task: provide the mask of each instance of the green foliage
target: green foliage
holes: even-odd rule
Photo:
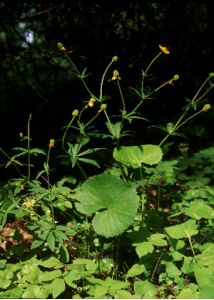
[[[166,233],[172,238],[175,239],[189,238],[190,237],[197,234],[198,232],[196,222],[193,220],[191,219],[186,222],[181,224],[180,224],[168,227],[165,228]]]
[[[96,213],[92,221],[92,225],[97,233],[106,237],[113,237],[121,234],[133,223],[137,212],[139,200],[135,190],[135,186],[124,182],[116,176],[104,173],[104,174],[97,175],[85,181],[81,188],[76,192],[76,199],[80,202],[76,204],[77,210],[84,214],[89,215]]]
[[[121,108],[114,114],[110,114],[109,103],[110,97],[104,94],[104,85],[110,69],[118,60],[117,55],[112,58],[102,74],[97,95],[86,84],[86,69],[81,73],[71,59],[63,43],[58,43],[59,50],[72,67],[75,75],[81,82],[88,93],[89,100],[81,104],[82,108],[73,110],[71,119],[65,128],[61,141],[63,155],[55,152],[56,142],[50,138],[47,151],[32,147],[30,127],[32,118],[30,114],[27,124],[27,135],[20,133],[20,141],[25,146],[13,148],[16,153],[11,155],[1,149],[1,153],[7,160],[5,168],[14,166],[20,178],[12,179],[0,187],[0,229],[1,233],[0,246],[1,255],[0,266],[0,298],[130,298],[200,298],[213,296],[212,285],[214,279],[213,232],[214,206],[213,197],[214,148],[205,149],[193,155],[188,154],[189,147],[185,144],[179,146],[180,156],[175,154],[173,160],[163,160],[163,151],[161,147],[171,136],[182,135],[177,131],[189,121],[210,109],[210,105],[206,104],[197,110],[203,99],[213,87],[212,72],[185,107],[181,115],[174,123],[168,122],[166,126],[158,126],[167,134],[158,144],[133,145],[128,128],[133,122],[145,120],[141,113],[141,107],[145,100],[151,100],[156,92],[177,80],[179,76],[175,75],[152,90],[145,86],[152,65],[163,55],[171,53],[166,47],[159,45],[160,51],[142,71],[140,88],[133,89],[137,97],[136,102],[128,104],[120,83],[121,78],[118,70],[114,70],[112,80],[116,82],[121,100]],[[55,179],[53,170],[57,168],[58,158],[68,160],[69,175]],[[99,117],[104,119],[99,129],[92,125]],[[39,158],[39,166],[37,171],[36,158]]]
[[[142,163],[144,163],[150,165],[156,164],[161,161],[162,157],[162,152],[161,148],[155,145],[143,145],[139,146],[123,146],[119,148],[115,148],[113,154],[114,159],[124,164],[133,168],[140,168]]]

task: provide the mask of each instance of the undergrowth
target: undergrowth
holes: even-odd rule
[[[102,75],[96,92],[92,91],[87,83],[87,69],[80,71],[67,52],[63,44],[58,43],[59,51],[70,64],[73,74],[79,78],[88,93],[88,99],[72,111],[71,118],[63,129],[61,141],[50,139],[47,149],[32,148],[31,125],[32,114],[28,117],[26,133],[20,132],[20,145],[8,153],[4,149],[0,149],[2,162],[1,168],[15,168],[18,176],[9,180],[0,187],[0,229],[1,233],[0,248],[0,298],[164,298],[213,298],[214,262],[213,221],[214,217],[214,148],[211,147],[189,155],[189,144],[181,142],[178,146],[178,154],[168,161],[164,156],[170,146],[169,139],[173,140],[177,136],[183,138],[181,128],[200,114],[207,112],[211,107],[205,96],[212,90],[214,73],[210,73],[191,99],[187,99],[186,104],[180,116],[173,122],[153,126],[166,133],[164,137],[158,144],[130,144],[133,133],[133,122],[145,122],[146,118],[142,115],[142,107],[145,101],[152,101],[158,91],[175,83],[180,77],[176,74],[152,90],[147,84],[147,80],[151,75],[151,68],[161,56],[171,54],[167,48],[160,45],[158,53],[141,73],[140,85],[131,89],[135,101],[130,104],[121,83],[122,79],[118,70],[111,68],[118,62],[118,57],[114,55]],[[103,94],[106,80],[110,80],[119,93],[120,109],[110,115],[111,97]],[[57,164],[71,172],[54,181],[54,171]],[[103,126],[96,126],[100,122]]]

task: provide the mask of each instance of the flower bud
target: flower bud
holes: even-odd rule
[[[113,56],[112,58],[112,62],[115,62],[119,59],[118,56]]]
[[[65,51],[66,49],[62,43],[60,41],[57,45],[59,50],[61,51]]]
[[[55,146],[55,140],[54,139],[50,139],[49,144],[49,148],[54,148]]]
[[[118,70],[114,70],[113,73],[112,80],[120,80],[121,78],[119,73]]]
[[[205,104],[202,110],[203,112],[207,112],[211,107],[211,105],[209,104]]]
[[[74,117],[78,116],[79,112],[78,108],[77,110],[76,108],[72,113],[73,118]]]
[[[100,109],[97,111],[100,112],[106,109],[107,108],[107,104],[103,103],[102,105],[101,103]]]

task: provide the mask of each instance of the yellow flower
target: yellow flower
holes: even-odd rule
[[[59,42],[57,45],[59,50],[62,51],[66,51],[66,49],[63,44]]]
[[[167,47],[160,45],[159,46],[160,50],[165,54],[170,54],[170,52]]]
[[[91,97],[87,105],[87,106],[92,107],[93,107],[95,102],[96,102],[96,99],[92,98]]]
[[[118,70],[114,70],[113,73],[112,80],[121,80],[120,74],[119,74]]]
[[[30,199],[26,201],[22,204],[25,206],[29,208],[31,208],[35,206],[36,202],[34,199]]]
[[[203,112],[207,112],[211,107],[211,105],[209,104],[205,104],[202,110]]]
[[[102,105],[101,103],[100,109],[97,111],[100,112],[106,109],[107,108],[107,104],[103,103]]]
[[[55,140],[54,139],[50,139],[49,144],[49,148],[54,148],[55,146]]]
[[[23,133],[21,132],[19,132],[19,137],[22,138],[23,138]]]

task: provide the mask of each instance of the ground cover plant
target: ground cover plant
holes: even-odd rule
[[[171,141],[183,136],[180,129],[201,114],[207,113],[211,107],[206,97],[213,87],[213,73],[209,74],[191,99],[187,99],[186,104],[177,120],[152,126],[158,130],[162,130],[165,134],[160,140],[159,144],[143,144],[133,143],[135,122],[146,122],[142,108],[145,101],[157,101],[153,99],[162,88],[168,88],[179,80],[177,73],[152,89],[147,85],[147,81],[159,59],[171,54],[167,47],[159,45],[159,50],[147,67],[143,67],[138,86],[127,92],[122,85],[122,76],[116,67],[119,58],[114,55],[101,76],[97,91],[92,91],[87,83],[87,69],[81,71],[71,59],[63,44],[59,43],[58,48],[63,58],[70,63],[72,74],[79,78],[88,93],[88,98],[72,110],[70,119],[65,126],[60,140],[50,139],[47,149],[34,148],[31,132],[32,115],[29,116],[25,131],[20,132],[20,144],[9,153],[1,148],[2,168],[15,168],[17,176],[1,184],[0,193],[0,229],[1,233],[0,248],[0,298],[173,298],[213,298],[214,262],[213,220],[214,216],[213,202],[214,146],[189,155],[189,143],[179,143],[177,154],[167,160]],[[105,94],[105,83],[109,81],[118,92],[115,106],[111,109],[112,98]],[[61,167],[66,173],[58,179],[56,169]]]

